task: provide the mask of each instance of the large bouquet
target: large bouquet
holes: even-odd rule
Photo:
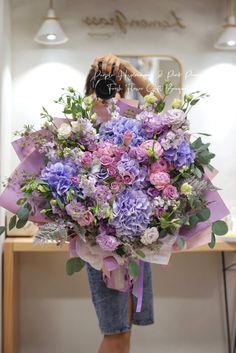
[[[127,290],[133,280],[141,274],[143,261],[168,264],[171,252],[207,243],[213,248],[216,235],[227,233],[227,226],[221,219],[228,211],[212,183],[211,178],[213,168],[210,164],[214,154],[209,151],[209,143],[204,143],[200,136],[192,142],[189,127],[188,112],[199,100],[208,95],[198,92],[183,96],[184,100],[175,99],[172,104],[172,108],[163,112],[165,101],[158,102],[153,93],[146,96],[143,105],[138,107],[125,100],[111,99],[107,107],[111,119],[102,123],[102,116],[96,116],[93,99],[89,97],[82,98],[73,88],[68,88],[56,102],[63,105],[64,118],[53,118],[44,107],[42,116],[46,120],[40,131],[33,131],[31,126],[26,126],[19,139],[12,143],[21,161],[19,166],[8,180],[8,184],[0,199],[0,204],[15,214],[10,221],[10,227],[22,228],[29,219],[38,224],[39,229],[34,239],[34,243],[54,241],[59,245],[69,241],[70,254],[67,264],[68,275],[79,271],[87,260],[96,269],[102,270],[107,286],[121,290]],[[170,81],[165,81],[163,91],[166,97],[172,88]]]

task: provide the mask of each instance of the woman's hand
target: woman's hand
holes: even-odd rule
[[[107,73],[110,74],[112,70],[112,66],[114,65],[114,74],[116,75],[118,74],[120,70],[125,72],[129,65],[129,63],[121,58],[119,58],[111,53],[110,53],[103,56],[100,56],[96,57],[92,65],[91,65],[96,71],[99,70],[98,64],[100,63],[98,62],[102,62],[102,71]]]
[[[163,100],[164,98],[159,91],[155,85],[151,82],[140,72],[131,64],[127,61],[121,58],[119,58],[111,53],[110,53],[103,56],[99,56],[95,58],[94,63],[91,65],[96,71],[99,70],[98,64],[102,61],[102,71],[110,74],[112,70],[112,66],[114,63],[114,74],[117,75],[121,73],[121,71],[127,75],[132,81],[135,86],[138,90],[141,95],[144,96],[152,92],[159,100]]]

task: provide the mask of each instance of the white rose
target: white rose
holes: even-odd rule
[[[72,130],[70,125],[68,124],[65,123],[61,124],[61,125],[58,130],[58,135],[59,139],[67,139],[70,135]]]
[[[141,237],[140,241],[145,245],[147,245],[151,244],[157,240],[159,236],[159,233],[156,227],[151,227],[153,228],[147,228],[144,233]]]
[[[72,128],[72,132],[74,133],[78,133],[80,130],[80,123],[77,121],[72,121],[71,124]]]

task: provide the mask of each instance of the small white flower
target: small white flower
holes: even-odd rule
[[[71,124],[72,128],[72,132],[74,133],[78,133],[80,130],[80,123],[77,121],[72,121]]]
[[[159,233],[156,227],[151,227],[153,228],[147,228],[144,233],[141,237],[140,241],[145,245],[147,245],[151,244],[157,240],[159,236]]]
[[[70,125],[65,123],[61,124],[61,125],[58,130],[58,138],[61,139],[67,139],[70,135],[72,130]]]

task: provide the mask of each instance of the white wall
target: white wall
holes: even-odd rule
[[[11,164],[9,158],[11,151],[11,147],[10,143],[11,137],[11,123],[12,119],[11,112],[12,101],[11,78],[11,50],[10,46],[11,42],[10,34],[11,30],[10,25],[10,13],[9,2],[6,0],[0,0],[0,190],[2,190],[2,183],[9,174],[11,170]],[[5,236],[3,233],[0,238],[0,258],[2,259],[3,244]],[[0,208],[0,225],[4,225],[4,210]],[[0,283],[2,283],[2,260],[0,262]],[[0,320],[0,343],[2,339],[2,321]],[[2,290],[0,290],[0,303],[2,300]]]
[[[51,102],[60,92],[60,87],[71,85],[82,91],[85,76],[95,56],[108,52],[133,54],[138,53],[163,53],[176,56],[182,63],[185,71],[194,73],[183,81],[186,91],[199,90],[210,92],[211,98],[200,103],[191,116],[192,130],[212,133],[212,149],[217,155],[214,164],[220,173],[215,180],[218,186],[223,188],[221,193],[230,207],[236,211],[236,189],[235,181],[236,165],[234,161],[235,151],[236,112],[233,87],[236,77],[235,53],[220,52],[213,49],[223,14],[223,2],[219,0],[197,1],[151,0],[135,2],[106,0],[84,2],[73,0],[57,0],[56,10],[60,17],[70,41],[63,46],[52,48],[39,46],[32,40],[39,26],[47,8],[47,1],[13,0],[12,18],[13,42],[13,84],[14,92],[12,129],[20,129],[24,123],[35,123],[38,128],[40,123],[39,116],[42,105],[49,107],[53,113],[59,113]],[[154,271],[156,315],[156,325],[149,328],[135,328],[133,352],[157,352],[170,353],[200,352],[219,353],[226,352],[220,260],[219,254],[181,254],[173,256],[170,266],[166,268],[155,266]],[[62,353],[66,351],[87,352],[95,352],[99,341],[99,333],[94,312],[88,297],[88,291],[85,273],[68,279],[64,273],[65,258],[55,255],[24,254],[21,259],[21,323],[22,353],[39,353],[43,351]],[[170,9],[174,9],[179,15],[187,26],[185,30],[167,30],[129,29],[126,35],[117,31],[109,38],[95,38],[87,36],[88,29],[80,20],[87,15],[110,16],[117,7],[129,17],[136,18],[164,18]],[[12,152],[12,169],[18,160]]]

